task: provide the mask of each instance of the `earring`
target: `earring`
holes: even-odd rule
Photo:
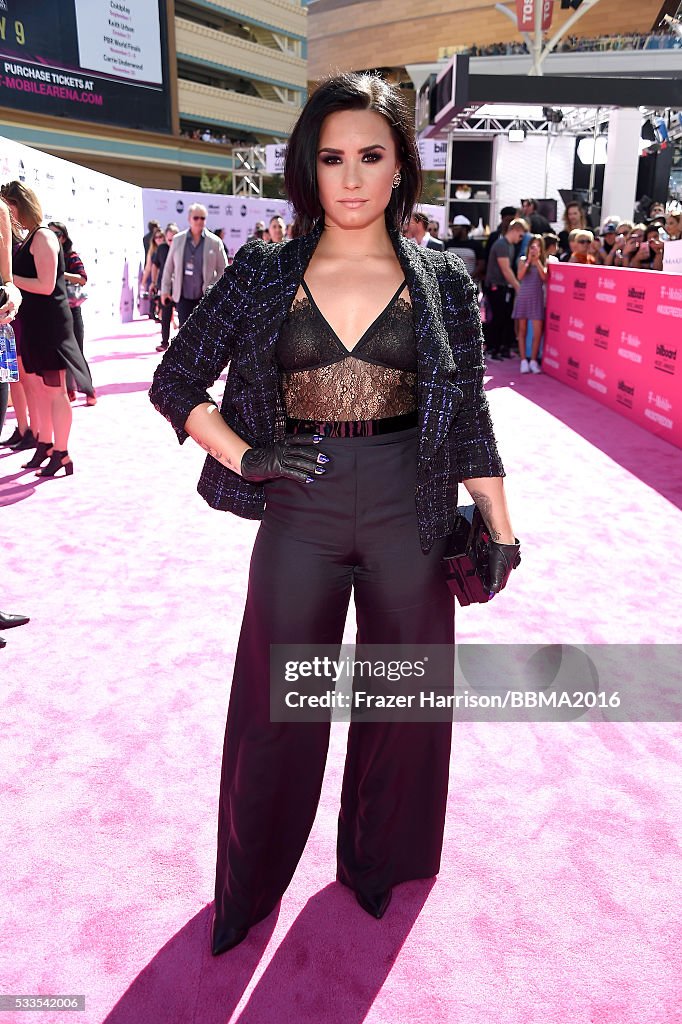
[[[400,184],[401,180],[401,175],[400,171],[397,171],[394,176],[392,182],[392,187],[393,189],[397,188]]]

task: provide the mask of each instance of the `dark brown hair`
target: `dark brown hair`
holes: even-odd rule
[[[56,228],[59,232],[61,236],[60,241],[65,255],[67,255],[73,250],[73,244],[65,224],[61,222],[50,221],[47,226],[52,229]]]
[[[370,110],[383,116],[391,127],[401,174],[400,184],[393,189],[386,213],[387,225],[398,229],[408,221],[421,193],[422,182],[421,167],[410,109],[401,92],[387,83],[378,74],[362,73],[345,73],[330,77],[322,82],[306,103],[291,134],[287,149],[284,176],[285,191],[296,215],[294,232],[298,235],[309,232],[315,221],[325,213],[320,203],[317,181],[317,154],[322,123],[329,114],[344,110]]]

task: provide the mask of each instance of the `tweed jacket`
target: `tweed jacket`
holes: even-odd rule
[[[286,414],[275,350],[278,335],[321,234],[320,221],[308,235],[272,245],[253,239],[239,250],[232,265],[206,295],[179,332],[155,372],[149,396],[156,409],[170,421],[181,444],[188,437],[184,427],[191,410],[200,404],[213,401],[206,391],[230,364],[220,412],[235,432],[255,448],[284,438]],[[497,450],[483,384],[482,332],[475,287],[461,260],[449,252],[420,247],[388,229],[410,292],[417,346],[418,452],[415,497],[420,543],[427,552],[435,541],[451,532],[456,514],[458,482],[469,478],[505,476]],[[208,455],[197,487],[210,506],[252,519],[261,519],[265,506],[264,485],[249,483]]]

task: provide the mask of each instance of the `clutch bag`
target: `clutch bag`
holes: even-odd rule
[[[477,506],[473,504],[468,506],[458,506],[457,517],[453,531],[448,537],[446,550],[443,557],[448,585],[461,606],[467,606],[473,603],[486,603],[496,595],[490,588],[489,558],[490,552],[490,534]]]

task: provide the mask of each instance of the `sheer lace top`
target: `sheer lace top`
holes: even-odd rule
[[[318,308],[306,282],[301,281],[304,297],[296,299],[281,328],[275,354],[280,367],[286,409],[288,417],[320,421],[341,421],[379,419],[409,413],[416,409],[417,350],[410,302],[400,296],[407,289],[404,281],[384,309],[351,350],[344,345]]]

